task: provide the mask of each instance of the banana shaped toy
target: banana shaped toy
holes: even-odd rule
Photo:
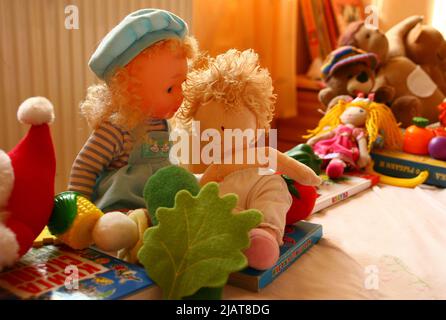
[[[419,185],[423,184],[428,179],[429,175],[429,171],[423,171],[419,173],[419,175],[413,178],[397,178],[388,176],[378,173],[374,169],[374,162],[372,161],[367,168],[367,172],[376,175],[380,177],[380,183],[381,183],[398,187],[413,188],[417,187]]]

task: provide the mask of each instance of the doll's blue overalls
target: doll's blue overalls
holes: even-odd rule
[[[104,170],[97,179],[93,196],[93,200],[97,207],[105,212],[130,209],[147,208],[143,196],[143,189],[149,177],[159,169],[169,165],[169,152],[171,145],[169,138],[169,131],[167,121],[164,120],[166,129],[165,131],[151,131],[146,134],[147,139],[140,139],[141,142],[135,143],[129,157],[127,165],[118,169]]]

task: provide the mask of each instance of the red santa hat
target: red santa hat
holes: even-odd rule
[[[54,120],[54,110],[50,101],[42,97],[33,97],[23,102],[18,109],[18,118],[20,122],[32,125],[25,137],[7,154],[0,149],[0,271],[3,267],[11,265],[31,248],[33,242],[47,224],[52,212],[54,200],[54,186],[56,162],[54,148],[48,124]]]

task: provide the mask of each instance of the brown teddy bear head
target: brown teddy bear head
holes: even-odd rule
[[[324,80],[326,84],[326,88],[320,91],[319,96],[320,101],[326,106],[330,107],[335,99],[336,100],[341,96],[348,96],[353,98],[362,92],[365,96],[370,93],[374,87],[375,83],[375,71],[378,63],[377,56],[373,53],[368,53],[352,46],[345,46],[337,49],[328,56],[321,70]]]
[[[406,40],[406,48],[408,57],[417,64],[421,65],[426,64],[439,66],[441,69],[446,70],[446,41],[440,32],[431,26],[419,24],[408,33]]]
[[[389,49],[389,43],[387,38],[385,34],[378,29],[367,26],[364,21],[357,21],[349,24],[344,33],[339,40],[339,46],[353,46],[357,48],[361,49],[367,52],[375,53],[378,57],[380,62],[386,61]]]
[[[363,63],[353,63],[355,64],[350,64],[336,70],[330,78],[326,82],[327,86],[331,88],[339,94],[344,94],[356,97],[358,93],[362,93],[366,94],[370,92],[373,88],[375,82],[375,78],[374,71],[370,67]]]

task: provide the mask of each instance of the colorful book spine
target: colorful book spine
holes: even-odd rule
[[[446,188],[446,162],[433,159],[427,156],[423,156],[413,155],[397,151],[383,150],[374,150],[371,155],[375,163],[374,171],[386,175],[401,178],[412,178],[418,175],[422,171],[429,170],[429,175],[428,180],[424,183],[431,185]]]
[[[233,285],[252,291],[256,292],[264,288],[271,283],[281,274],[286,270],[298,259],[323,237],[322,225],[320,225],[302,221],[293,226],[287,226],[283,240],[284,242],[280,249],[280,257],[275,266],[265,271],[261,271],[250,268],[248,268],[242,271],[231,275],[229,280],[229,284]]]
[[[379,183],[379,177],[375,175],[362,173],[350,173],[335,181],[330,179],[325,175],[321,176],[323,181],[317,192],[319,196],[316,201],[313,213],[316,213],[351,197],[361,192],[370,188]]]
[[[335,17],[331,2],[330,0],[323,0],[323,5],[325,12],[325,18],[327,26],[329,33],[331,45],[333,49],[337,48],[338,44],[339,32],[336,24]]]
[[[311,0],[301,0],[301,5],[302,15],[304,22],[304,26],[305,26],[308,45],[310,52],[311,58],[314,60],[320,57],[320,45],[317,32],[315,19],[312,7],[312,3]]]
[[[312,0],[312,4],[316,27],[320,45],[321,57],[324,59],[333,49],[331,45],[330,37],[325,18],[325,11],[323,5],[323,0]]]

